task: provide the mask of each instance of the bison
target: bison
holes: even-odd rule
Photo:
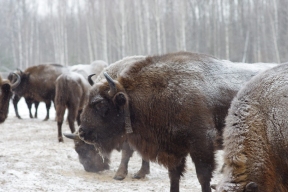
[[[215,189],[219,192],[284,192],[288,192],[288,119],[287,121],[288,114],[287,108],[288,102],[288,64],[283,64],[261,73],[254,77],[241,89],[233,100],[227,117],[223,135],[224,141],[224,161],[226,165],[224,169],[223,177]]]
[[[80,115],[84,105],[88,98],[88,91],[90,86],[87,79],[90,74],[94,74],[98,75],[107,65],[107,63],[98,59],[91,64],[80,64],[69,67],[69,71],[64,73],[57,78],[55,82],[56,89],[55,104],[57,120],[58,132],[58,141],[63,143],[62,130],[63,119],[66,108],[68,109],[68,121],[71,132],[74,133],[75,131],[75,127],[74,123],[77,117],[77,124],[80,125]]]
[[[37,118],[38,114],[38,110],[39,102],[32,99],[32,98],[27,97],[26,96],[25,101],[29,110],[29,112],[30,118],[34,118],[33,117],[31,110],[32,104],[36,105],[35,106],[35,113],[34,117]],[[16,116],[17,117],[20,119],[21,119],[21,116],[19,115],[18,108],[18,103],[21,98],[22,97],[18,95],[13,92],[14,93],[12,97],[12,100]],[[8,78],[10,82],[14,82],[15,80],[15,75],[12,74],[14,73],[10,73],[8,76]],[[18,71],[15,71],[15,73],[18,73]]]
[[[204,192],[210,192],[210,182],[215,165],[214,156],[214,151],[219,148],[216,144],[216,140],[220,143],[225,118],[232,99],[243,84],[260,71],[276,65],[230,63],[205,54],[185,52],[178,52],[155,56],[130,57],[117,62],[113,66],[122,66],[123,70],[116,72],[114,67],[108,67],[100,80],[90,89],[89,100],[82,113],[79,134],[80,138],[86,142],[95,146],[104,156],[109,154],[122,139],[127,137],[129,144],[141,154],[143,159],[157,162],[168,168],[170,180],[170,191],[179,191],[179,181],[185,169],[186,157],[189,153],[194,163],[198,179]],[[113,72],[114,76],[110,76]]]
[[[67,106],[68,112],[68,116],[67,118],[71,132],[74,133],[75,131],[75,127],[74,123],[78,115],[77,122],[80,126],[80,120],[79,116],[82,110],[84,105],[88,98],[88,91],[90,86],[87,80],[81,75],[75,72],[68,72],[60,75],[56,80],[55,85],[56,89],[55,102],[56,114],[57,118],[58,136],[58,141],[63,143],[62,131],[62,127],[64,115]]]
[[[41,102],[41,101],[45,102],[47,111],[47,114],[44,120],[48,120],[49,118],[49,110],[51,106],[51,101],[54,101],[55,93],[55,81],[59,75],[60,75],[64,72],[68,72],[68,68],[63,66],[59,64],[42,64],[34,66],[33,66],[26,69],[24,72],[20,70],[18,72],[21,78],[21,83],[14,89],[14,93],[20,97],[29,98],[35,101]]]
[[[2,79],[1,75],[0,78],[0,123],[2,123],[6,120],[8,113],[10,98],[12,97],[13,93],[12,94],[12,89],[16,88],[19,85],[20,81],[20,76],[17,74],[15,73],[11,74],[16,76],[16,81],[13,83],[6,79]]]

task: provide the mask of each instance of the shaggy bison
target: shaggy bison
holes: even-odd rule
[[[65,67],[59,64],[39,64],[41,65],[34,66],[27,68],[24,72],[20,70],[18,72],[21,78],[21,82],[20,85],[15,88],[14,91],[15,94],[21,97],[28,98],[32,99],[34,101],[38,101],[38,102],[42,101],[46,103],[47,114],[45,120],[49,120],[49,110],[51,106],[51,101],[54,101],[55,93],[55,81],[59,75],[60,75],[64,72],[68,71],[69,70]]]
[[[20,81],[20,77],[18,74],[14,73],[10,75],[15,75],[16,77],[16,81],[13,83],[12,84],[9,80],[3,79],[0,75],[0,123],[4,122],[7,117],[9,107],[9,103],[11,96],[12,98],[13,92],[12,94],[12,89],[16,88],[19,85]]]
[[[219,183],[216,189],[220,192],[284,192],[288,192],[288,118],[288,113],[287,109],[288,103],[288,64],[283,64],[268,70],[252,78],[239,92],[232,102],[226,120],[226,124],[223,135],[224,139],[224,160],[226,165],[224,169],[223,179]]]
[[[95,84],[90,91],[88,104],[84,107],[81,117],[81,126],[79,130],[79,135],[82,140],[95,146],[104,156],[110,153],[120,141],[127,137],[129,144],[141,154],[144,159],[160,163],[168,168],[170,180],[170,191],[179,191],[179,181],[185,169],[186,157],[189,153],[195,165],[198,179],[204,192],[210,192],[210,182],[215,165],[214,158],[214,151],[218,148],[215,143],[217,138],[221,136],[225,118],[232,99],[243,84],[253,76],[263,69],[271,67],[263,64],[239,64],[221,60],[204,54],[185,52],[179,52],[156,56],[126,58],[113,65],[123,65],[123,69],[111,77],[109,75],[116,69],[112,67],[107,67],[104,74],[106,79],[102,79]]]

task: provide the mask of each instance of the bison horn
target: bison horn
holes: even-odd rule
[[[23,71],[21,69],[17,68],[16,70],[20,72],[20,74],[23,74]]]
[[[117,89],[115,83],[111,77],[105,72],[103,72],[104,75],[109,84],[110,88],[109,94],[112,95],[114,95],[117,91]]]
[[[16,88],[19,84],[20,84],[21,80],[20,76],[16,73],[13,72],[12,75],[13,73],[16,77],[16,82],[14,82],[11,86],[12,89]]]
[[[80,139],[78,135],[79,134],[75,134],[71,133],[73,134],[69,133],[63,133],[64,136],[70,139],[77,140],[79,140]]]
[[[94,81],[92,80],[92,76],[96,75],[94,74],[92,74],[88,76],[88,81],[91,86],[95,85],[94,84]]]

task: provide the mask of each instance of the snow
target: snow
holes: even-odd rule
[[[55,119],[55,111],[53,105],[50,110],[50,119],[47,121],[43,121],[46,115],[45,103],[40,103],[38,111],[38,119],[30,119],[27,106],[23,98],[18,104],[19,112],[23,120],[16,118],[12,103],[10,103],[9,113],[8,117],[4,123],[0,125],[0,135],[2,136],[0,140],[0,192],[5,191],[13,192],[48,191],[88,191],[111,192],[109,191],[128,192],[143,191],[168,192],[170,184],[167,169],[155,163],[151,163],[150,168],[150,174],[143,180],[132,179],[132,175],[137,172],[141,165],[141,157],[135,152],[129,163],[128,176],[122,181],[117,181],[113,179],[121,159],[121,152],[114,151],[111,156],[111,160],[110,169],[99,173],[92,173],[86,172],[78,160],[78,156],[74,149],[74,142],[64,137],[64,143],[58,143],[57,134],[57,125]],[[180,191],[186,191],[201,192],[201,187],[196,176],[194,164],[191,162],[191,158],[187,158],[187,170],[180,182]],[[214,174],[211,184],[218,183],[221,177],[219,170],[222,165],[222,151],[217,152],[218,167]],[[64,123],[63,128],[63,132],[69,132],[68,124]]]

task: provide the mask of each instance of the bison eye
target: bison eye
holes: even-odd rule
[[[109,106],[108,107],[108,102],[104,99],[99,99],[101,100],[97,99],[99,100],[93,100],[90,102],[90,106],[96,110],[101,116],[105,116],[108,110]]]

